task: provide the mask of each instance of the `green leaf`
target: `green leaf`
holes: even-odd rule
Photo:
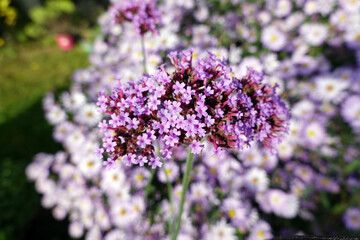
[[[354,160],[349,164],[345,167],[345,174],[348,174],[358,169],[360,169],[360,159],[356,159]]]
[[[41,35],[45,34],[46,30],[42,27],[38,25],[34,24],[28,24],[24,29],[25,34],[28,36],[32,38],[36,38],[41,36]]]
[[[347,204],[339,204],[335,205],[332,209],[332,212],[335,214],[340,214],[346,210],[348,206]]]
[[[34,23],[41,24],[43,24],[49,18],[49,14],[46,10],[46,9],[40,6],[38,6],[33,8],[29,11],[29,15],[31,19]]]
[[[325,208],[328,209],[330,208],[330,204],[327,194],[323,192],[320,193],[321,201],[322,203]]]
[[[46,3],[46,7],[50,10],[60,13],[71,13],[75,11],[75,6],[73,2],[69,0],[60,0],[62,1],[56,0],[48,0]]]

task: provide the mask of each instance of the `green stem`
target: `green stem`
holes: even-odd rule
[[[142,34],[141,39],[142,54],[143,56],[143,72],[146,73],[147,73],[146,60],[146,53],[145,48],[144,37]]]
[[[183,211],[185,200],[186,195],[188,188],[190,180],[190,175],[192,168],[194,156],[194,154],[192,154],[190,148],[188,151],[188,154],[186,162],[186,168],[182,184],[182,192],[181,196],[179,212],[177,217],[176,228],[174,234],[171,239],[174,240],[176,240],[180,230],[181,223],[181,219]]]
[[[157,169],[151,169],[151,174],[149,180],[148,178],[148,182],[145,188],[145,193],[144,197],[145,201],[146,201],[149,194],[149,192],[151,188],[151,183],[154,177],[156,170]]]
[[[168,190],[168,194],[170,205],[170,214],[169,231],[171,235],[173,232],[173,227],[174,215],[173,192],[172,185],[169,180],[168,176],[165,169],[165,164],[163,160],[163,164],[162,168],[166,177],[166,181]]]
[[[151,174],[147,184],[145,188],[145,193],[144,197],[145,201],[146,201],[151,188],[151,183],[154,177],[156,170],[157,169],[152,169],[151,172]],[[146,56],[144,40],[144,36],[142,34],[141,39],[142,52],[143,60],[143,72],[146,73],[147,73],[146,62]]]

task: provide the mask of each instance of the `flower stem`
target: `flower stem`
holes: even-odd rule
[[[151,188],[151,184],[152,180],[154,177],[156,170],[157,169],[151,169],[151,174],[148,180],[147,184],[145,188],[145,193],[144,198],[146,202],[148,195]]]
[[[142,34],[141,39],[142,54],[143,56],[143,72],[146,73],[147,73],[146,60],[146,53],[145,48],[144,37]]]
[[[164,166],[163,164],[162,168],[166,177],[166,181],[168,190],[168,194],[170,205],[170,215],[169,230],[170,234],[173,234],[173,230],[174,214],[173,194],[173,192],[172,185],[169,180],[168,175],[165,169],[165,164],[163,160]]]
[[[194,154],[192,154],[190,148],[188,151],[188,154],[186,162],[186,168],[184,176],[182,183],[182,192],[181,196],[179,212],[177,217],[176,228],[174,234],[173,234],[171,239],[174,240],[176,240],[180,230],[181,223],[181,219],[183,211],[185,200],[186,195],[189,185],[190,179],[190,175],[192,168],[194,156]]]

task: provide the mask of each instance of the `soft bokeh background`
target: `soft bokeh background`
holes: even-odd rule
[[[93,39],[100,33],[97,18],[108,6],[109,0],[0,0],[0,162],[0,240],[7,239],[69,239],[68,228],[68,220],[56,221],[50,211],[41,207],[41,196],[35,190],[34,183],[29,183],[25,175],[25,168],[33,159],[34,155],[40,152],[54,153],[59,150],[63,149],[60,144],[56,144],[52,137],[53,128],[46,122],[42,106],[42,98],[49,90],[57,93],[67,89],[71,83],[71,74],[77,69],[89,66],[88,56],[91,51]],[[343,213],[348,206],[358,206],[360,195],[347,195],[347,189],[342,189],[341,194],[323,191],[309,198],[320,206],[313,212],[316,218],[314,222],[306,222],[297,218],[292,222],[278,218],[274,221],[270,222],[275,232],[279,232],[278,226],[291,227],[292,224],[300,226],[305,232],[310,233],[310,229],[316,229],[325,234],[330,234],[335,230],[340,235],[354,234],[345,231],[344,225],[340,220]],[[349,58],[353,53],[352,49],[341,48],[338,53],[336,48],[330,49],[324,43],[326,47],[312,46],[310,55],[324,54],[334,68],[346,65],[347,60],[355,65],[355,59]],[[341,119],[332,118],[329,122],[332,127],[326,130],[333,135],[338,135],[344,146],[359,146],[350,126]],[[359,168],[360,161],[356,154],[353,163],[342,166],[345,173],[350,173]],[[336,167],[343,160],[337,157],[333,159]],[[257,2],[257,0],[249,0],[244,2]],[[250,46],[247,54],[252,53]],[[248,39],[243,39],[246,45]],[[187,21],[194,21],[190,17]],[[225,43],[228,39],[222,39]]]
[[[52,217],[51,212],[41,207],[40,195],[35,192],[34,184],[29,183],[25,175],[25,168],[31,161],[34,155],[40,151],[55,152],[61,148],[52,139],[52,129],[45,120],[41,102],[45,93],[51,90],[56,92],[69,87],[71,74],[77,69],[88,65],[88,53],[90,44],[98,31],[96,23],[98,17],[108,4],[108,0],[0,0],[0,145],[0,240],[7,239],[68,239],[67,221],[57,221]],[[57,34],[67,34],[71,36],[74,42],[73,48],[67,51],[61,50],[56,41]]]

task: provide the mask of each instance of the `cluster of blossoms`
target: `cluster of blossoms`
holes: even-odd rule
[[[184,51],[179,54],[175,52],[170,52],[169,57],[175,68],[174,72],[170,74],[163,70],[156,71],[153,75],[145,75],[140,79],[131,81],[125,85],[121,84],[114,89],[111,96],[107,96],[102,93],[98,100],[99,111],[108,113],[112,119],[108,121],[104,120],[98,124],[103,131],[107,131],[103,140],[103,148],[99,148],[99,153],[108,152],[109,156],[107,164],[112,165],[118,159],[123,159],[128,165],[149,163],[152,167],[161,166],[160,158],[156,156],[153,141],[158,140],[162,145],[161,154],[163,158],[171,159],[173,148],[185,144],[189,146],[193,154],[200,154],[203,148],[202,139],[206,138],[217,149],[229,148],[230,149],[241,150],[255,140],[261,141],[269,148],[273,148],[279,141],[281,132],[286,131],[288,114],[285,105],[275,93],[275,88],[261,82],[263,75],[251,69],[243,79],[236,79],[224,60],[219,60],[216,56],[209,52],[209,57],[205,59],[199,59],[195,65],[192,64],[193,51]]]
[[[156,72],[166,53],[190,46],[194,48],[193,61],[207,57],[207,50],[219,57],[224,57],[235,74],[239,76],[247,76],[248,66],[259,72],[264,72],[263,81],[273,86],[278,85],[277,93],[286,99],[291,110],[289,134],[277,147],[278,155],[272,155],[262,146],[255,144],[240,151],[216,151],[212,144],[201,143],[201,136],[190,137],[204,145],[203,153],[195,159],[194,168],[186,201],[179,239],[237,239],[258,240],[269,239],[273,236],[300,233],[323,235],[328,234],[339,234],[345,227],[353,233],[360,230],[360,215],[358,206],[360,193],[359,150],[360,117],[358,104],[360,91],[359,11],[360,1],[346,0],[290,0],[247,2],[235,0],[227,1],[182,1],[169,0],[160,2],[157,8],[162,14],[162,27],[158,29],[158,34],[144,33],[147,68],[152,76],[174,77],[161,71]],[[117,87],[140,88],[127,83],[135,80],[154,82],[154,77],[142,76],[142,53],[139,29],[129,22],[114,24],[114,11],[108,11],[98,19],[103,33],[95,40],[90,58],[91,67],[77,71],[74,75],[74,83],[69,91],[62,94],[58,102],[49,94],[44,100],[46,116],[50,123],[55,125],[54,138],[67,150],[53,155],[39,154],[26,170],[29,178],[34,181],[37,191],[43,194],[42,206],[52,209],[55,218],[62,219],[68,216],[70,221],[69,234],[75,238],[85,235],[86,239],[168,239],[166,228],[170,219],[170,209],[165,182],[170,181],[174,188],[173,199],[178,204],[182,188],[180,180],[183,175],[185,152],[182,148],[173,147],[172,159],[168,159],[161,170],[157,170],[154,181],[157,185],[151,194],[153,201],[144,201],[144,188],[150,177],[149,168],[136,166],[126,167],[125,162],[116,163],[117,169],[102,168],[102,161],[92,150],[99,148],[102,134],[96,126],[101,118],[96,105],[99,91],[108,92]],[[170,115],[159,112],[174,106],[165,103],[160,97],[156,117],[157,121]],[[168,146],[165,139],[159,144],[164,151]],[[127,1],[111,0],[114,6]],[[132,108],[134,113],[147,105]],[[173,68],[164,66],[167,72],[173,72]],[[152,87],[159,88],[161,83],[154,83]],[[339,224],[341,214],[344,224]],[[121,79],[121,85],[114,79]],[[194,115],[198,118],[194,107]]]
[[[142,35],[149,31],[153,32],[157,32],[157,27],[161,22],[161,16],[155,6],[155,1],[153,0],[147,1],[135,0],[133,1],[123,1],[112,6],[111,11],[114,20],[116,24],[120,24],[126,21],[132,22],[138,33]]]

